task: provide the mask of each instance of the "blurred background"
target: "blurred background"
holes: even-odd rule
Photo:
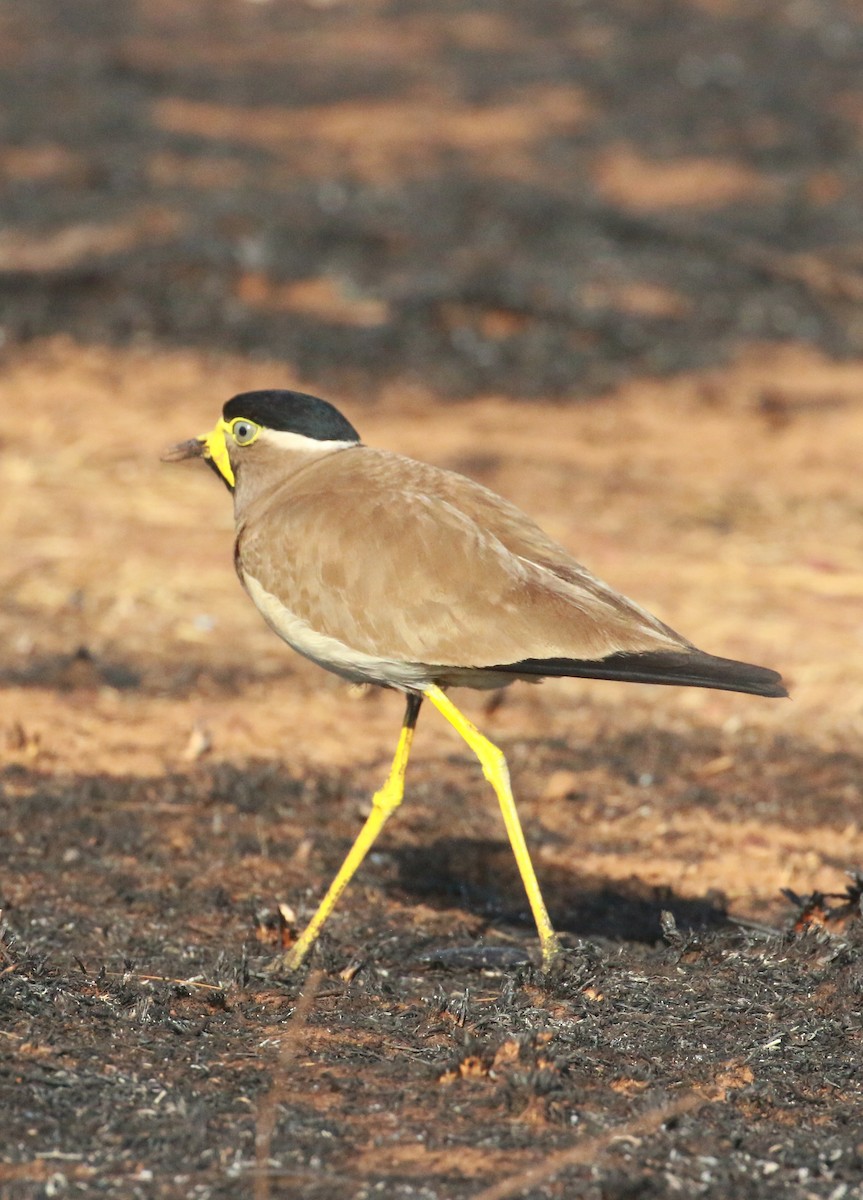
[[[745,342],[798,342],[839,358],[863,350],[861,230],[863,184],[860,8],[849,0],[688,0],[506,3],[475,0],[145,0],[107,5],[94,0],[7,0],[2,15],[3,323],[7,347],[60,331],[89,344],[211,348],[278,358],[291,371],[361,399],[389,380],[420,383],[444,398],[489,391],[514,397],[590,397],[642,372],[665,374],[722,363]]]
[[[212,670],[285,672],[295,666],[244,611],[225,571],[231,522],[228,504],[209,479],[155,463],[160,447],[208,427],[227,395],[256,386],[300,386],[344,406],[366,437],[468,471],[526,506],[590,565],[716,650],[769,659],[789,671],[859,719],[863,692],[851,666],[860,648],[859,400],[863,346],[863,19],[852,0],[671,0],[511,3],[474,0],[144,0],[107,6],[94,0],[8,0],[0,13],[2,374],[5,565],[0,606],[1,664],[9,682],[85,681],[99,659],[108,685]]]

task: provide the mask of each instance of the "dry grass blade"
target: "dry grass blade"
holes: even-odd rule
[[[690,1091],[676,1100],[647,1112],[607,1131],[585,1139],[572,1146],[544,1158],[542,1162],[518,1174],[491,1186],[476,1195],[475,1200],[506,1200],[552,1179],[567,1167],[593,1163],[616,1139],[637,1137],[655,1132],[667,1121],[674,1119],[708,1101],[709,1097],[700,1092]]]
[[[322,976],[321,971],[311,971],[301,993],[291,1018],[280,1040],[277,1057],[273,1070],[271,1088],[261,1099],[257,1113],[255,1142],[256,1150],[256,1170],[254,1188],[254,1200],[270,1200],[270,1175],[269,1160],[272,1141],[279,1106],[287,1095],[288,1066],[296,1053],[299,1040],[314,1002]]]

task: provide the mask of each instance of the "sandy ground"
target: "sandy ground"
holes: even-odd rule
[[[283,364],[212,354],[93,348],[55,337],[11,354],[2,380],[5,565],[0,636],[5,647],[1,718],[7,861],[4,883],[11,1102],[25,1089],[39,1115],[13,1127],[0,1180],[11,1197],[61,1185],[124,1194],[156,1178],[162,1195],[367,1195],[373,1186],[408,1196],[569,1195],[565,1181],[600,1174],[603,1196],[629,1195],[630,1183],[713,1175],[713,1195],[759,1194],[762,1161],[788,1180],[819,1169],[819,1185],[789,1194],[827,1196],[858,1175],[843,1129],[856,1123],[856,1022],[846,1023],[857,958],[811,934],[742,948],[727,918],[787,928],[797,910],[779,890],[840,892],[863,853],[861,715],[858,460],[862,364],[835,365],[809,350],[748,347],[729,368],[662,381],[641,380],[576,408],[486,396],[450,408],[416,388],[384,387],[372,403],[340,402],[368,439],[470,473],[520,503],[598,572],[708,648],[781,667],[794,701],[572,681],[513,686],[493,711],[484,697],[462,692],[464,707],[507,751],[527,835],[551,910],[572,955],[558,983],[538,986],[523,974],[534,935],[492,797],[470,757],[433,713],[423,714],[404,805],[331,923],[313,976],[276,989],[259,974],[274,951],[276,905],[300,926],[353,836],[391,756],[402,707],[395,695],[356,692],[290,654],[263,625],[232,576],[230,498],[200,465],[163,466],[162,447],[210,425],[222,399],[240,389],[289,382]],[[667,934],[667,949],[644,950],[659,939],[661,909],[683,928],[725,928],[721,934]],[[833,1081],[826,1144],[819,1090],[825,1071]],[[59,1079],[77,1114],[60,1118],[52,1089]],[[644,1150],[614,1155],[614,1130],[637,1140]],[[655,1130],[678,1127],[660,1143],[675,1159],[656,1165]],[[171,1128],[191,1103],[206,1122]],[[789,1038],[785,1068],[769,1056],[777,1038]],[[369,1125],[369,1112],[389,1110],[398,1087],[393,1120]],[[798,1135],[784,1136],[796,1110],[807,1113]]]
[[[337,396],[367,440],[472,474],[520,504],[597,573],[711,650],[780,667],[794,699],[779,703],[706,692],[565,681],[510,688],[503,706],[483,721],[482,698],[464,694],[464,706],[498,739],[552,739],[595,748],[605,730],[713,728],[724,735],[720,762],[698,764],[695,773],[732,771],[737,745],[754,735],[827,749],[856,747],[863,717],[863,677],[860,670],[861,535],[855,485],[863,420],[858,400],[863,364],[831,365],[812,352],[751,347],[727,370],[639,384],[573,409],[483,396],[452,410],[417,392],[392,388],[362,407]],[[272,759],[299,769],[358,771],[371,782],[384,768],[401,718],[397,697],[358,695],[281,647],[243,596],[230,569],[232,517],[229,499],[205,470],[160,464],[163,446],[209,427],[223,399],[244,388],[287,382],[283,365],[193,354],[87,349],[58,338],[13,356],[2,383],[4,410],[20,414],[4,430],[5,528],[12,554],[7,556],[2,634],[7,653],[4,717],[5,754],[45,770],[156,774],[183,765],[200,750],[218,760]],[[835,889],[841,881],[840,843],[850,863],[863,855],[859,825],[861,794],[854,788],[842,827],[807,830],[805,853],[783,842],[776,822],[747,814],[748,835],[777,846],[772,862],[733,853],[738,831],[694,814],[666,846],[665,830],[643,830],[629,854],[588,854],[589,870],[664,882],[696,895],[715,886],[736,901],[775,898],[779,887]],[[527,771],[519,790],[553,827],[555,802],[577,779],[559,771],[548,781]],[[418,764],[458,751],[450,732],[427,714],[417,748]],[[692,866],[704,837],[730,848],[726,859]],[[558,854],[581,862],[597,830],[592,826]],[[67,661],[82,646],[93,661]]]

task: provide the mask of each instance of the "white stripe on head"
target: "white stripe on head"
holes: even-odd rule
[[[282,450],[304,453],[317,453],[334,451],[360,445],[362,443],[352,440],[321,440],[291,431],[277,430],[264,427],[256,440],[266,443]]]

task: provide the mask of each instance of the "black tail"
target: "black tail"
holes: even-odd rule
[[[513,663],[495,666],[493,670],[521,675],[580,677],[653,684],[690,686],[747,693],[769,697],[787,697],[788,693],[779,674],[771,669],[715,656],[694,649],[677,651],[655,651],[640,653],[618,653],[599,660],[585,660],[558,658],[542,659],[528,659]]]

